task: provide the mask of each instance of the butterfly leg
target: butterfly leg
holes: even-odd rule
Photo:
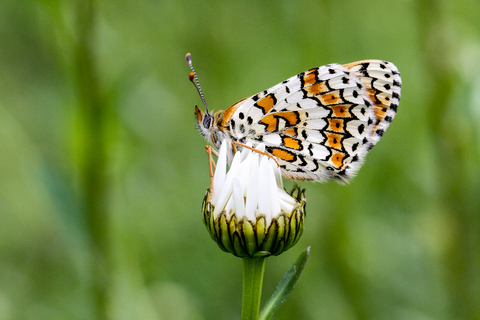
[[[235,144],[244,147],[258,153],[269,157],[274,160],[278,167],[280,167],[279,163],[278,162],[274,156],[268,153],[260,151],[254,148],[242,143],[236,141],[232,141],[232,146],[235,154],[237,151]]]
[[[214,155],[218,157],[218,153],[210,146],[209,145],[205,146],[207,154],[208,154],[209,161],[210,181],[210,195],[214,194],[213,193],[213,183],[214,169],[216,169],[216,165],[213,159],[212,154],[213,153]]]

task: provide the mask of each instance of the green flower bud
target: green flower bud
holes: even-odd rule
[[[204,222],[212,238],[223,251],[229,252],[239,257],[254,257],[274,255],[278,255],[287,250],[297,243],[304,229],[305,209],[306,201],[304,191],[296,185],[289,195],[283,188],[280,170],[274,160],[258,152],[254,152],[246,148],[235,154],[229,170],[226,174],[227,150],[227,144],[224,140],[221,146],[212,185],[205,195],[202,208]],[[263,153],[264,145],[259,145],[257,149]]]

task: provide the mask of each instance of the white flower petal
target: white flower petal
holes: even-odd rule
[[[246,193],[249,179],[252,162],[252,156],[248,157],[242,162],[242,167],[240,171],[242,173],[238,175],[239,180],[240,180],[243,192],[243,196],[246,197]]]
[[[282,200],[280,200],[280,203],[281,211],[285,212],[289,214],[293,211],[294,207],[295,206]]]
[[[224,209],[226,209],[225,210],[227,217],[230,217],[231,214],[234,209],[234,202],[232,194],[230,194],[230,197],[228,199]]]
[[[274,172],[274,168],[270,165],[268,166],[269,180],[269,186],[268,188],[270,192],[269,199],[270,197],[270,203],[271,207],[272,217],[275,218],[281,213],[280,199],[278,195],[278,189],[276,181]]]
[[[233,180],[233,196],[232,196],[234,204],[236,216],[237,216],[237,219],[242,219],[245,213],[245,204],[242,186],[239,178],[235,177]]]
[[[234,175],[235,177],[240,168],[241,155],[238,152],[234,157],[232,164],[229,171],[227,172],[225,180],[223,187],[220,191],[216,193],[218,197],[213,196],[212,202],[215,207],[214,214],[215,219],[221,211],[222,211],[231,195],[232,191],[232,182]],[[214,194],[215,192],[215,184],[214,186]]]
[[[281,172],[280,168],[275,161],[271,158],[269,158],[271,165],[274,169],[274,173],[276,181],[277,184],[279,188],[283,189],[283,181]]]
[[[281,200],[294,206],[296,204],[296,200],[283,189],[278,189],[278,193],[279,197]]]
[[[248,148],[242,148],[242,152],[241,150],[242,156],[242,160],[245,160],[248,156],[249,155],[251,154],[252,150]],[[246,145],[250,147],[252,147],[252,143],[251,142],[247,142]]]
[[[212,202],[215,203],[218,198],[219,194],[220,193],[216,191],[222,190],[225,181],[227,161],[227,149],[226,142],[224,139],[219,150],[218,158],[214,175],[213,180],[213,184],[214,188],[212,196]]]
[[[263,143],[259,143],[261,144],[258,144],[256,148],[254,148],[261,152],[265,153],[265,144]]]
[[[257,178],[259,182],[258,206],[259,213],[266,215],[266,221],[270,221],[272,217],[270,202],[270,192],[269,188],[270,184],[269,179],[269,172],[268,157],[262,156],[260,161],[259,174]]]
[[[251,165],[250,170],[247,188],[247,192],[245,214],[246,218],[252,221],[255,221],[255,213],[257,208],[258,202],[259,181],[258,176],[259,172],[259,168],[257,164],[258,162],[258,153],[252,153]]]

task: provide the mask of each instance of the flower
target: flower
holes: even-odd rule
[[[270,157],[264,154],[265,145],[261,144],[257,146],[258,153],[245,148],[235,153],[230,168],[227,173],[227,142],[223,141],[219,151],[217,165],[213,179],[213,185],[208,189],[203,202],[203,219],[209,233],[222,250],[229,252],[239,257],[257,257],[273,255],[278,255],[292,247],[299,239],[303,231],[304,225],[306,199],[303,191],[296,185],[290,194],[284,190],[280,170],[276,162]]]

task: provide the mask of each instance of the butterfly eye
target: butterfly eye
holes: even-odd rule
[[[203,124],[204,128],[210,129],[209,128],[211,127],[212,121],[212,116],[210,114],[206,113],[203,119]]]

